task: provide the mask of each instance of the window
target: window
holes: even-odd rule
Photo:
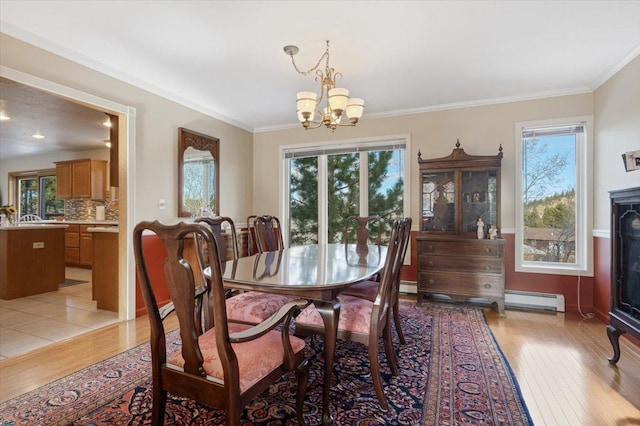
[[[18,217],[21,217],[27,214],[34,214],[39,216],[44,219],[54,219],[58,216],[64,216],[64,201],[56,199],[56,181],[55,170],[43,170],[24,173],[16,173],[9,175],[16,181],[16,186]]]
[[[352,215],[365,216],[380,216],[383,220],[383,240],[389,238],[392,222],[409,211],[409,171],[406,166],[407,138],[364,142],[335,146],[283,148],[285,179],[285,217],[289,218],[285,235],[290,246],[309,244],[343,242],[344,218]]]
[[[572,274],[592,275],[592,179],[592,117],[578,117],[569,119],[524,123],[517,123],[516,128],[516,228],[516,271],[574,275]]]

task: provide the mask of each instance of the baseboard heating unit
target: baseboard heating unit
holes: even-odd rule
[[[538,309],[559,312],[565,312],[565,300],[564,295],[558,294],[552,294],[506,290],[505,293],[505,306],[510,307],[519,308]]]

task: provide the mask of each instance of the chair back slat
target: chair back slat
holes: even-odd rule
[[[280,222],[277,216],[264,215],[262,216],[256,217],[255,222],[256,245],[259,253],[282,250],[284,248],[284,244]]]
[[[239,258],[239,248],[237,234],[234,222],[231,218],[223,216],[217,217],[203,217],[195,219],[195,223],[202,223],[208,225],[216,241],[218,249],[218,255],[222,262],[229,260],[234,260]],[[227,256],[227,241],[223,227],[228,228],[229,238],[231,242],[232,256],[230,257]]]
[[[374,303],[374,313],[371,315],[377,315],[379,324],[385,323],[395,294],[396,283],[399,279],[401,269],[406,251],[406,246],[409,240],[411,225],[411,218],[399,218],[393,224],[385,261],[385,265],[382,272],[377,294]]]

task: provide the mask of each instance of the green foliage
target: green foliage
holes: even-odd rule
[[[328,156],[328,192],[327,196],[328,210],[328,242],[343,242],[344,220],[349,216],[358,216],[360,211],[359,198],[360,185],[359,178],[360,162],[358,153]],[[318,184],[317,180],[318,162],[317,157],[291,159],[290,186],[291,245],[317,243],[318,223]],[[369,215],[383,217],[383,235],[390,232],[392,221],[402,213],[403,203],[403,183],[401,179],[388,188],[383,188],[383,183],[389,176],[389,165],[393,157],[393,151],[376,151],[368,154],[368,177]]]
[[[291,190],[290,199],[290,209],[291,223],[290,236],[292,245],[296,245],[317,243],[318,223],[317,204],[318,206],[317,175],[317,157],[307,157],[291,160],[290,185]]]

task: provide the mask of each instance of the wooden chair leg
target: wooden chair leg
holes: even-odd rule
[[[383,332],[383,336],[385,351],[387,357],[391,372],[393,376],[397,376],[399,373],[397,364],[398,364],[397,357],[396,359],[395,349],[393,345],[392,335],[390,329],[390,321],[385,328]]]
[[[155,384],[159,382],[154,381],[152,398],[152,426],[160,426],[164,425],[165,410],[166,408],[167,392],[161,389],[159,384],[157,385]]]
[[[296,370],[297,387],[296,402],[296,407],[297,417],[299,422],[302,426],[306,425],[303,414],[304,401],[306,393],[307,384],[309,375],[309,363],[308,359],[305,359],[304,362],[299,365]]]
[[[242,408],[235,406],[231,407],[226,407],[225,413],[226,415],[226,420],[225,425],[230,426],[239,426],[242,412]],[[234,404],[229,404],[232,405]]]
[[[376,394],[380,404],[381,410],[385,412],[389,409],[387,401],[384,393],[380,371],[379,366],[379,357],[378,353],[379,349],[377,345],[369,345],[368,349],[369,353],[371,373]]]
[[[402,345],[406,345],[406,340],[401,327],[400,317],[399,310],[399,304],[397,300],[395,301],[393,308],[393,313],[395,328],[399,338],[399,340]]]

